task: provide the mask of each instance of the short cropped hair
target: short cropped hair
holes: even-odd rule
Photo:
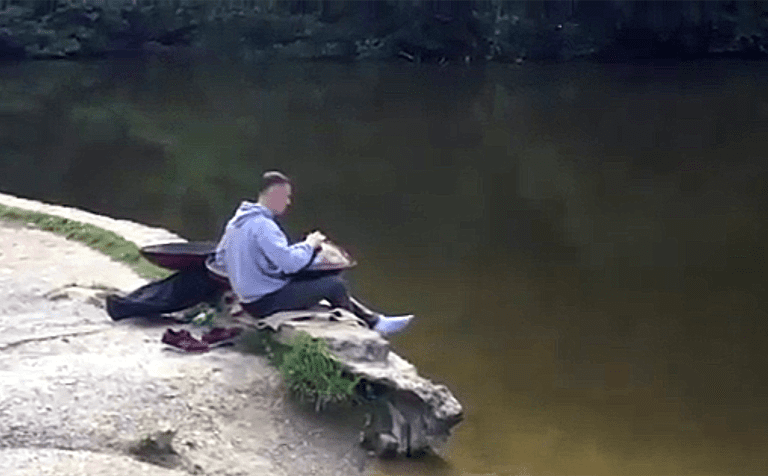
[[[259,190],[259,194],[263,193],[269,188],[274,185],[279,184],[285,184],[283,183],[291,184],[292,182],[290,178],[284,174],[278,171],[266,171],[262,176]]]

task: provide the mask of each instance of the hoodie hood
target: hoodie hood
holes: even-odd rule
[[[274,221],[274,215],[272,211],[265,207],[256,203],[243,200],[233,216],[228,222],[216,249],[216,263],[220,266],[222,257],[225,251],[226,245],[230,235],[230,231],[243,225],[249,219],[258,216],[263,216]]]
[[[240,226],[249,218],[260,215],[272,220],[274,217],[274,213],[267,208],[257,203],[247,201],[243,201],[227,224],[227,228]]]

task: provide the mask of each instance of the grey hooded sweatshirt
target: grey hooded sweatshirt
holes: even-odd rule
[[[216,266],[226,274],[234,291],[242,303],[251,303],[283,287],[290,279],[285,275],[296,273],[312,261],[314,254],[312,246],[304,241],[289,246],[286,236],[274,220],[273,211],[256,203],[243,201],[232,218],[227,224],[216,251]]]

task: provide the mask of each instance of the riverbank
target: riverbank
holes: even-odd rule
[[[247,335],[237,346],[218,348],[201,355],[176,353],[159,342],[168,323],[134,319],[117,323],[110,320],[103,309],[104,289],[130,290],[146,282],[135,271],[82,244],[18,222],[0,221],[0,443],[0,465],[11,475],[73,474],[130,475],[218,474],[311,475],[359,474],[365,459],[358,448],[353,414],[344,423],[336,414],[316,415],[288,399],[279,374],[264,358],[249,351]],[[0,205],[68,218],[114,232],[141,246],[154,242],[182,239],[166,231],[71,209],[0,195]],[[164,447],[158,433],[171,436],[170,447]],[[199,328],[186,326],[191,332],[200,334]]]

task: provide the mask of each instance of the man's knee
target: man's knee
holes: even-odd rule
[[[332,275],[334,276],[324,276],[317,281],[317,284],[321,291],[320,292],[324,298],[331,300],[334,304],[338,305],[341,303],[346,301],[347,297],[347,286],[343,279],[338,276]]]
[[[345,298],[347,294],[346,285],[342,278],[336,275],[321,278],[325,281],[323,285],[332,298],[339,299]]]

